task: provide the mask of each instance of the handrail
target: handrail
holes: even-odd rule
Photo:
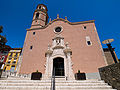
[[[54,68],[52,73],[51,82],[51,90],[55,90],[55,68]]]

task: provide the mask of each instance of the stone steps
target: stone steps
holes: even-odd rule
[[[69,86],[57,86],[54,88],[59,89],[113,89],[109,86],[71,86],[73,87]],[[26,89],[24,88],[29,89],[47,89],[45,88],[49,89],[52,87],[48,86],[24,86],[26,87],[20,86],[13,86],[15,87],[11,86],[1,86],[0,89],[22,89],[22,88]]]
[[[19,88],[15,89],[11,88],[12,89],[8,88],[10,89],[5,88],[7,89],[0,89],[1,90],[52,90],[49,88],[43,88],[45,89],[37,88]],[[117,89],[75,89],[71,88],[73,89],[67,88],[69,89],[64,88],[64,89],[63,88],[61,89],[58,88],[54,90],[116,90]]]
[[[104,86],[109,84],[103,83],[86,83],[88,84],[84,83],[55,83],[55,86]],[[0,83],[1,86],[45,86],[43,85],[47,86],[50,86],[52,84],[50,83]]]
[[[33,80],[23,79],[9,78],[5,80],[0,80],[0,90],[51,90],[51,80]],[[97,79],[93,80],[82,80],[78,81],[74,80],[68,80],[70,81],[66,80],[67,81],[63,80],[64,81],[60,80],[56,80],[55,82],[55,86],[56,90],[114,90],[116,89],[112,89],[112,87],[105,83],[103,82],[105,81],[100,80],[96,80]]]
[[[80,81],[73,80],[67,81],[69,80],[63,81],[59,80],[55,80],[56,83],[66,83],[64,82],[69,83],[104,83],[104,81],[100,80],[102,81],[96,80],[78,80]],[[46,82],[50,83],[52,81],[50,80],[0,80],[0,82],[11,82],[18,83],[23,82],[21,83],[25,82],[25,83],[29,82],[33,83],[31,82],[36,83],[46,83]]]

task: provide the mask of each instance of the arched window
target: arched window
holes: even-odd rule
[[[41,6],[39,6],[39,9],[41,9]]]
[[[90,45],[91,47],[92,43],[89,36],[86,36],[86,43],[89,47]]]
[[[12,65],[10,71],[13,72],[14,72],[15,68],[15,65]]]
[[[60,57],[56,57],[58,58],[54,58],[53,61],[53,74],[56,76],[64,76],[65,75],[64,70],[64,59]]]
[[[40,18],[39,17],[39,13],[36,13],[36,19]]]

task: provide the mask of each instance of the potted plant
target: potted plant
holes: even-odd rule
[[[77,74],[76,72],[75,75],[75,79],[78,80],[86,80],[86,76],[85,73],[81,73],[79,69]]]
[[[42,73],[37,70],[35,71],[37,72],[33,72],[31,76],[31,80],[41,80],[42,76]]]

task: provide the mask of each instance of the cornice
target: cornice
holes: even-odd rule
[[[33,19],[32,22],[37,20],[41,20],[45,22],[46,21],[40,18],[38,19]]]
[[[41,11],[47,14],[47,11],[41,9],[40,11],[40,9],[36,9],[35,12]]]
[[[85,21],[77,22],[71,22],[67,20],[62,18],[57,18],[59,19],[55,19],[51,21],[46,25],[42,27],[38,28],[34,28],[30,29],[32,28],[28,29],[27,30],[27,31],[34,30],[44,29],[53,23],[57,21],[62,21],[71,25],[76,25],[89,23],[94,23],[96,21],[94,20]]]
[[[52,48],[55,49],[61,49],[62,48],[63,50],[64,47],[59,45]]]

